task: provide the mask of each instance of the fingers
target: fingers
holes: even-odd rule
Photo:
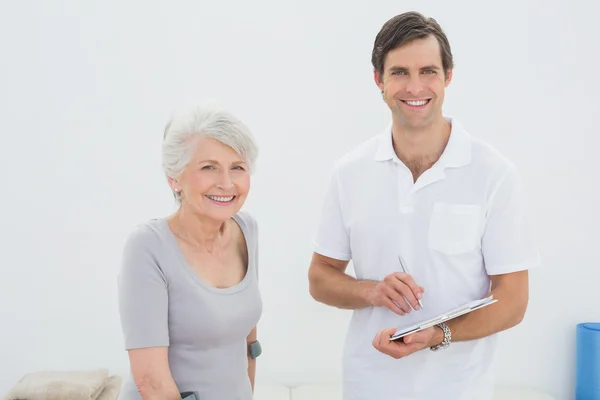
[[[394,291],[390,284],[383,281],[376,286],[375,291],[375,299],[372,304],[376,306],[385,306],[393,312],[401,316],[403,316],[410,311],[410,306],[405,301],[403,297]]]
[[[380,341],[382,344],[386,344],[390,341],[390,337],[398,330],[395,328],[388,328],[381,331],[381,336]]]
[[[420,309],[417,299],[421,299],[424,288],[417,286],[412,277],[404,273],[394,273],[385,277],[383,281],[378,284],[375,291],[377,300],[373,304],[377,306],[385,306],[393,312],[401,316],[405,315],[411,311]]]
[[[388,304],[388,309],[389,307],[392,311],[399,310],[399,315],[404,315],[412,310],[411,308],[402,295],[395,290],[392,284],[387,284],[382,287],[382,295],[386,298],[386,303],[390,303],[391,305]]]
[[[405,336],[403,339],[406,344],[415,343],[419,343],[424,341],[422,337],[422,336],[421,332],[418,332]]]
[[[384,330],[380,331],[379,331],[373,340],[373,342],[372,343],[375,348],[378,348],[379,344],[383,331]]]
[[[398,341],[390,341],[390,337],[396,332],[396,328],[380,330],[372,342],[375,349],[396,359],[407,356],[420,349],[419,345],[415,344],[407,345],[400,340]]]
[[[396,328],[388,328],[386,329],[380,330],[374,338],[372,343],[374,347],[378,349],[382,348],[389,342],[389,338],[396,332]]]
[[[409,275],[402,273],[398,272],[393,274],[386,278],[393,287],[395,291],[403,295],[404,297],[412,307],[413,309],[418,310],[420,309],[417,299],[420,299],[422,296],[422,291],[420,286],[416,285],[413,278]]]
[[[384,305],[389,309],[399,315],[402,316],[406,315],[406,312],[404,308],[399,305],[399,304],[387,297],[386,296],[383,300]]]
[[[406,336],[403,339],[406,344],[415,344],[424,345],[428,343],[432,338],[432,334],[433,336],[435,330],[440,328],[431,327],[420,331],[416,332]]]

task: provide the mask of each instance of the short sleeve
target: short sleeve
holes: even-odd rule
[[[330,176],[329,185],[326,192],[319,219],[316,233],[313,240],[313,250],[317,253],[330,258],[346,261],[351,260],[350,237],[343,218],[340,190],[339,173],[339,167],[336,166]]]
[[[540,259],[530,224],[524,189],[516,169],[512,165],[497,187],[495,192],[492,196],[487,212],[487,219],[482,240],[482,248],[485,267],[489,275],[501,274],[525,270],[536,267],[540,264]]]
[[[126,350],[138,348],[165,346],[169,346],[168,317],[168,300],[167,281],[159,265],[155,252],[161,246],[157,235],[148,226],[141,226],[127,239],[123,249],[121,270],[118,279],[119,312]]]

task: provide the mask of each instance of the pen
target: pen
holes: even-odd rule
[[[408,270],[405,263],[404,263],[402,258],[399,254],[398,257],[402,269],[405,274],[410,275],[412,276]],[[417,298],[417,301],[420,307],[423,308],[422,300]]]

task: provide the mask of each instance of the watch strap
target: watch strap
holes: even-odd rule
[[[439,327],[442,330],[444,334],[444,338],[442,342],[439,344],[435,346],[429,348],[433,351],[437,351],[445,348],[449,346],[451,342],[451,332],[448,326],[444,323],[441,323],[435,326]]]

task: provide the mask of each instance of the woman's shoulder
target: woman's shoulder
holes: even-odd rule
[[[165,257],[169,257],[165,251],[165,246],[167,222],[165,218],[154,218],[135,225],[129,232],[125,239],[122,250],[122,274],[126,276],[139,276],[139,274],[160,273],[166,280],[166,272],[164,269],[168,264]]]
[[[253,215],[248,212],[244,211],[240,211],[233,216],[233,217],[236,222],[249,234],[253,236],[257,236],[258,226],[257,221]]]
[[[165,221],[161,218],[154,218],[135,225],[126,236],[125,241],[125,247],[131,250],[135,249],[139,250],[146,249],[155,249],[157,244],[160,242],[163,235],[162,223]]]

